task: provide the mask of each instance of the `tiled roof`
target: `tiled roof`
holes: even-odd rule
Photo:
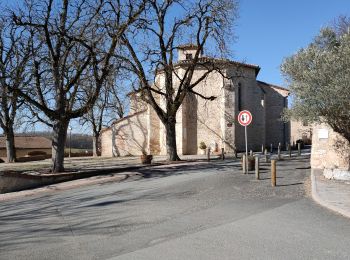
[[[197,45],[190,43],[191,44],[186,44],[180,45],[176,48],[180,49],[196,49],[199,47]]]
[[[52,141],[49,139],[45,137],[35,136],[16,136],[15,139],[15,147],[21,149],[44,149],[48,149],[52,147]],[[4,136],[0,136],[0,149],[2,148],[6,148],[6,140]]]
[[[260,70],[260,67],[257,65],[240,62],[235,61],[227,59],[219,58],[206,57],[202,57],[197,60],[201,63],[208,62],[227,64],[232,64],[247,67],[253,68],[257,70]],[[192,60],[190,59],[188,60],[182,60],[175,64],[175,65],[190,64]]]
[[[256,76],[257,76],[260,70],[260,67],[257,65],[240,62],[234,61],[227,59],[216,58],[206,57],[202,57],[198,59],[198,64],[196,65],[200,66],[202,62],[203,63],[211,63],[227,65],[233,65],[242,67],[246,67],[250,68],[255,69],[255,72]],[[191,64],[192,60],[190,59],[188,60],[181,60],[174,64],[174,68]],[[164,70],[162,69],[158,69],[157,72],[161,72]]]
[[[289,89],[279,86],[268,83],[261,81],[258,80],[258,82],[257,80],[258,84],[264,86],[271,87],[285,91],[287,91],[289,94],[290,90]]]

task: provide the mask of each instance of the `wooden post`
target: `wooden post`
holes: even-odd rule
[[[264,153],[264,145],[262,143],[261,149],[261,153]]]
[[[289,157],[291,158],[292,153],[291,150],[291,144],[289,144],[288,147]]]
[[[253,156],[253,152],[254,151],[250,150],[250,156]]]
[[[274,188],[276,185],[276,160],[271,160],[271,184]]]
[[[260,178],[259,165],[259,158],[257,155],[255,158],[255,175],[257,180],[261,179]]]
[[[273,151],[273,144],[271,142],[270,148],[270,152],[272,155]]]
[[[224,148],[221,148],[221,154],[222,160],[225,160]]]
[[[208,148],[207,151],[207,160],[209,163],[210,159],[210,148]]]
[[[298,156],[301,156],[301,143],[298,143]]]
[[[278,151],[278,158],[280,161],[281,157],[281,146],[279,142]]]
[[[245,154],[243,154],[242,159],[242,169],[244,174],[248,173],[247,172],[247,159]]]
[[[265,157],[265,161],[267,164],[268,160],[267,149],[265,147],[264,153]]]

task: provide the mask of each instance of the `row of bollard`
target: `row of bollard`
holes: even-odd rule
[[[286,150],[288,151],[289,157],[292,157],[292,149],[290,144],[288,143],[286,143]],[[279,160],[281,157],[281,152],[282,148],[281,147],[281,143],[279,143],[277,148],[278,152],[277,152]],[[301,156],[301,143],[297,143],[297,155],[300,156]],[[262,146],[262,153],[265,155],[267,155],[267,149],[263,147],[265,146],[263,144]],[[270,147],[270,152],[272,155],[273,151],[273,144],[271,144]]]
[[[207,150],[207,161],[210,162],[210,153],[211,149],[209,147]],[[225,157],[224,148],[221,148],[221,159],[224,160],[225,160]]]
[[[276,171],[276,160],[272,159],[271,162],[271,184],[274,188],[275,187],[277,182],[276,179],[277,178]],[[255,176],[258,181],[260,178],[260,158],[257,156],[255,156]],[[243,154],[242,161],[242,165],[243,173],[246,174],[248,173],[247,164],[247,159],[245,154]],[[268,164],[268,159],[267,150],[262,144],[262,152],[264,156],[266,164],[267,162]],[[281,145],[279,142],[278,149],[278,153],[277,157],[279,161],[281,158]],[[287,143],[286,148],[287,149],[290,159],[292,155],[291,152],[291,145]],[[301,145],[302,144],[298,143],[298,151],[297,155],[300,156],[301,154]],[[252,156],[254,152],[250,151],[250,156]]]
[[[276,186],[276,160],[271,160],[271,184],[273,187]],[[258,156],[255,156],[255,176],[258,181],[260,178],[260,161]],[[246,174],[248,173],[248,163],[247,158],[245,154],[243,154],[242,161],[242,165],[243,173]],[[267,163],[268,163],[268,159],[267,150],[262,144],[262,151],[264,155],[265,161]],[[291,145],[287,143],[286,146],[287,152],[288,150],[289,157],[291,157]],[[281,157],[281,143],[279,143],[278,148],[278,158],[280,161]],[[225,161],[225,155],[224,148],[221,148],[221,159]],[[301,145],[302,144],[298,143],[298,156],[302,155],[301,154]],[[210,148],[208,148],[207,153],[207,161],[210,162]],[[253,156],[253,151],[251,150],[249,154],[251,156]],[[272,154],[273,147],[271,143],[271,152]],[[235,150],[235,156],[237,159],[237,155]]]
[[[271,160],[271,184],[274,188],[276,185],[276,160]],[[255,176],[257,180],[260,180],[260,160],[258,156],[255,156]],[[243,154],[242,161],[242,165],[243,173],[246,174],[248,173],[247,164],[247,159],[245,154]]]
[[[262,147],[262,152],[265,156],[265,161],[268,162],[267,151],[263,144]],[[291,146],[291,145],[287,143],[286,146],[286,150],[288,151],[289,157],[292,157]],[[279,143],[278,146],[278,159],[281,159],[281,143]],[[224,148],[221,148],[221,159],[224,160],[225,160],[225,155]],[[298,151],[297,155],[300,156],[301,154],[301,144],[299,143],[297,144],[298,150]],[[207,160],[210,161],[210,148],[208,148],[207,151]],[[234,157],[237,158],[237,151],[234,151]],[[271,149],[270,153],[273,153],[273,146],[271,143]],[[250,151],[250,155],[253,155],[252,152],[253,151]]]

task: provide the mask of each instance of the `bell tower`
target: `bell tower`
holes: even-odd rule
[[[181,45],[177,47],[178,51],[178,61],[190,60],[194,58],[195,55],[197,50],[198,50],[198,46],[193,44],[187,44],[185,45]],[[199,57],[203,56],[202,55],[202,53],[200,53]]]

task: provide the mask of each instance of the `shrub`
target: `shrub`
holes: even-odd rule
[[[202,149],[206,149],[207,148],[206,144],[202,141],[203,142],[200,142],[199,148]]]
[[[32,151],[28,152],[28,155],[31,156],[43,155],[47,155],[48,154],[44,151]]]

